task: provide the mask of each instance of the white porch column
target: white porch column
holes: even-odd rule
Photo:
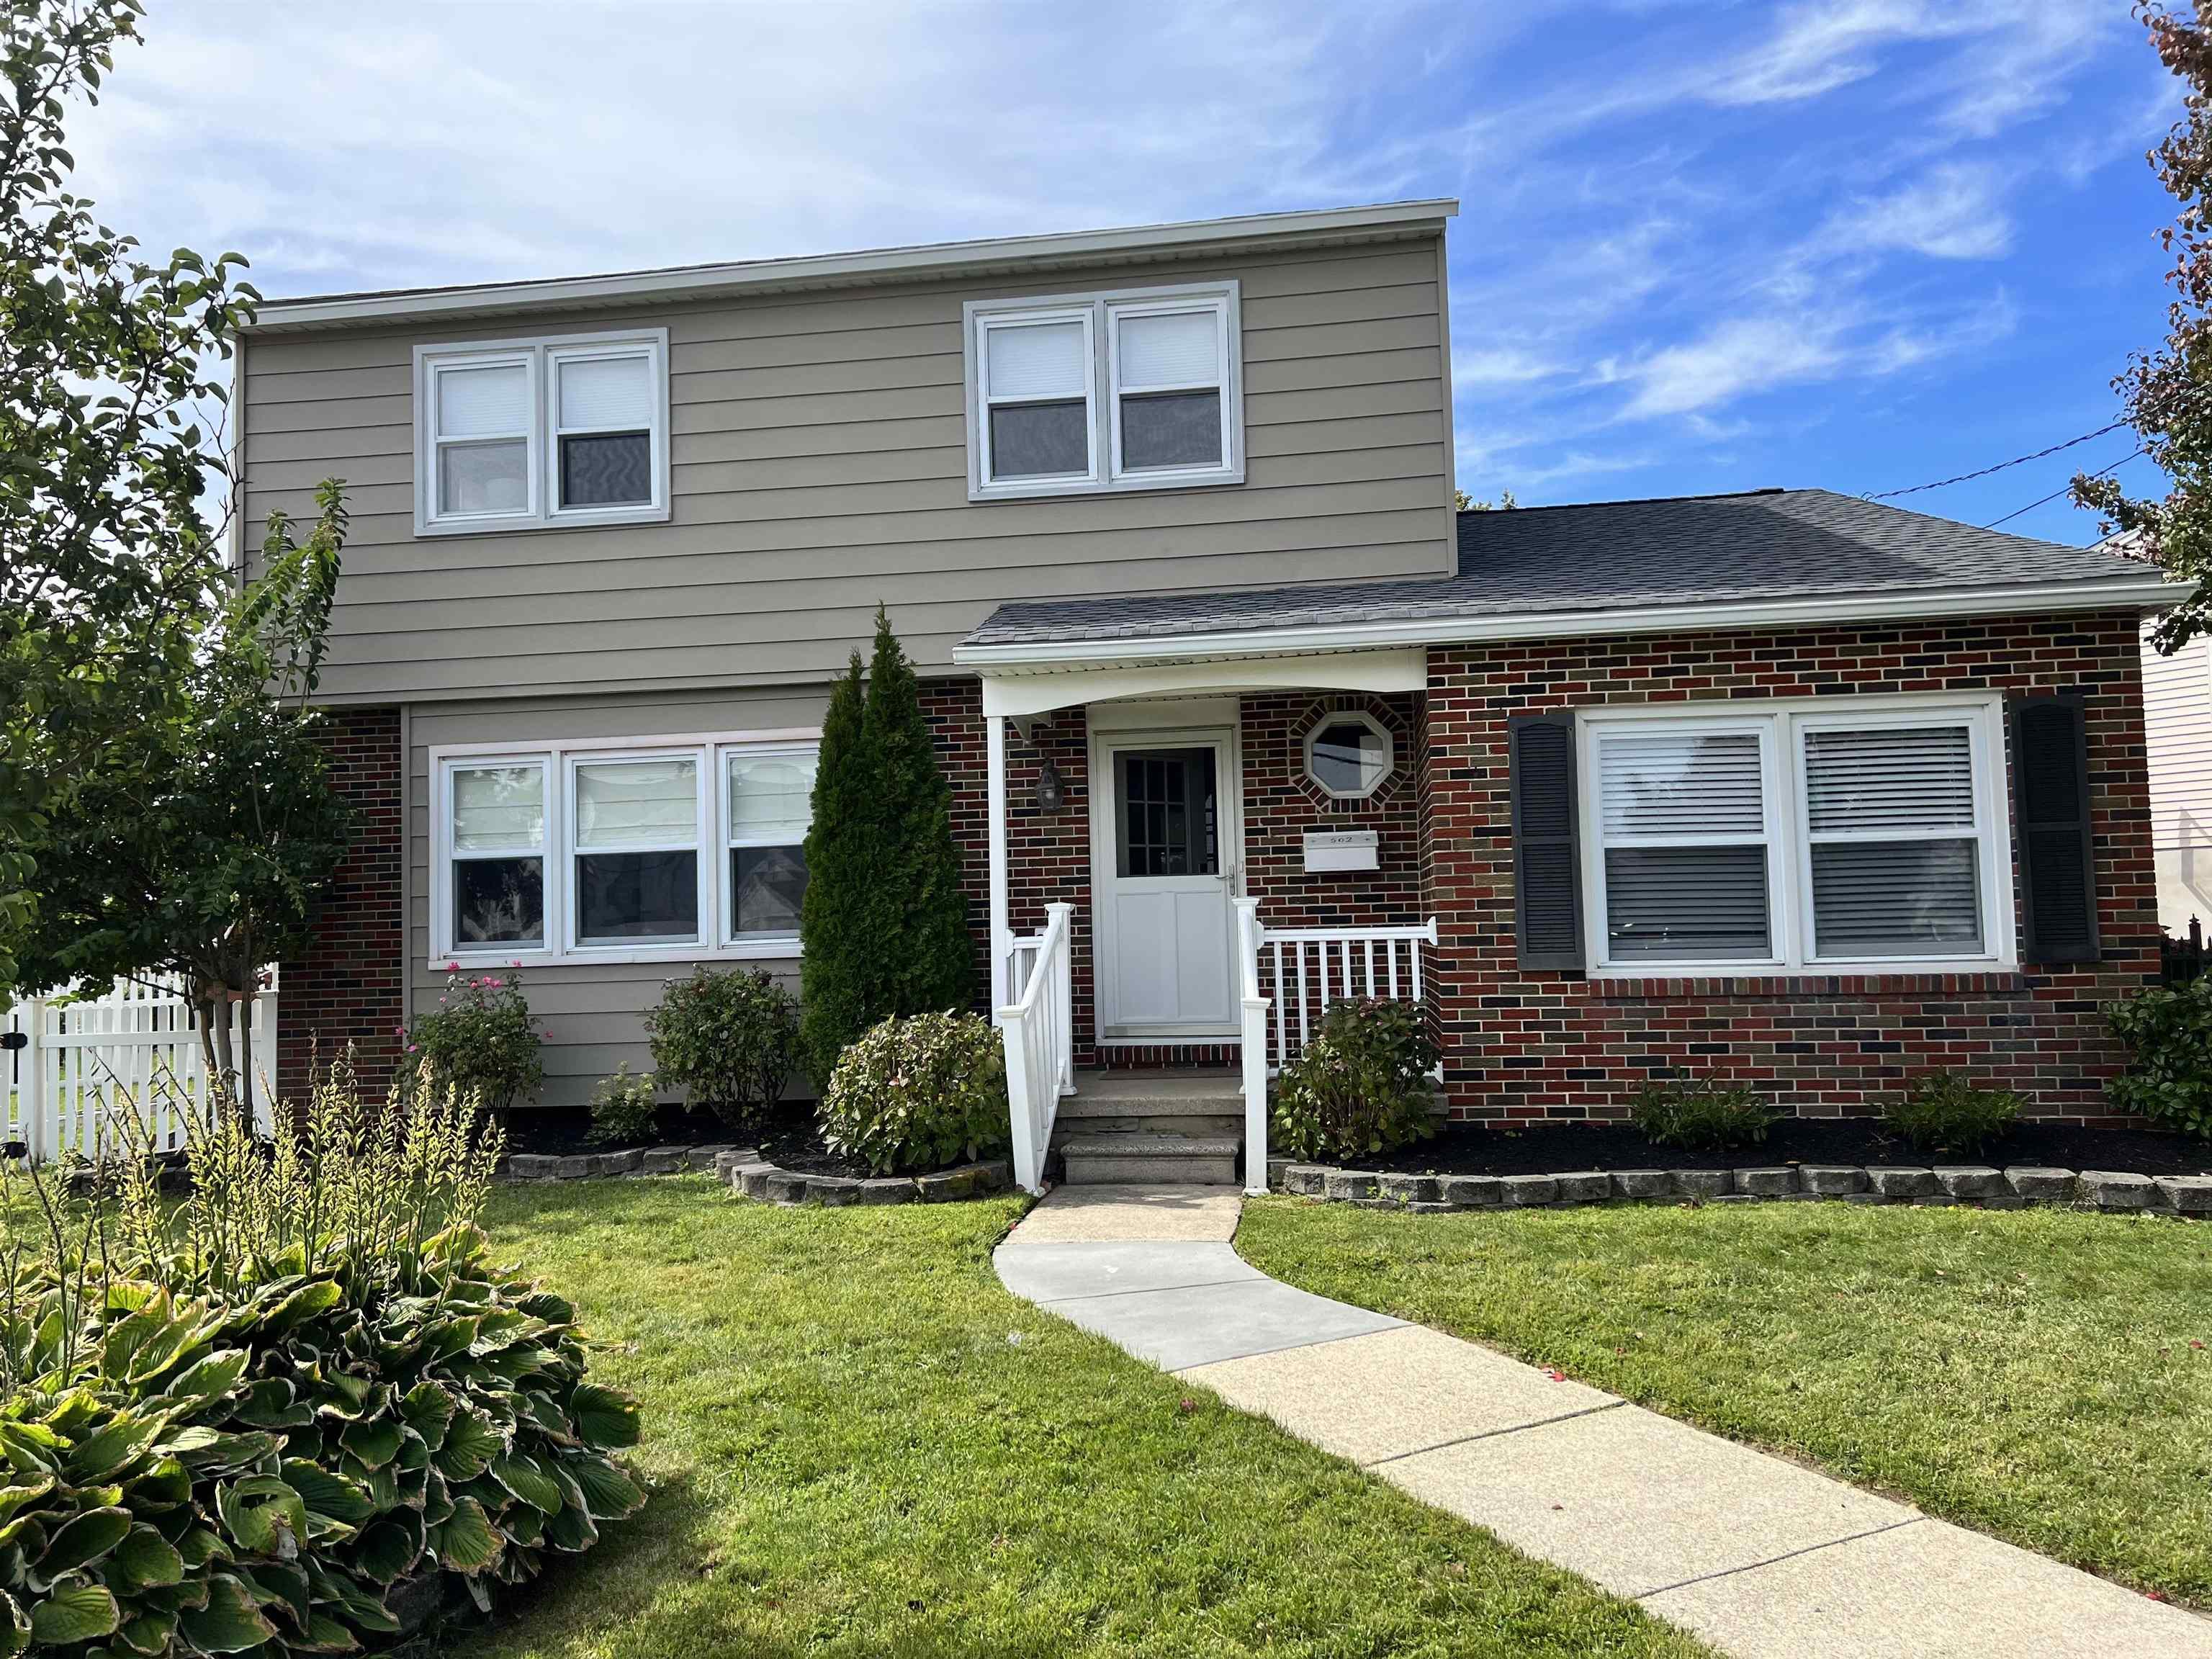
[[[987,716],[988,849],[988,921],[992,1008],[1006,1007],[1010,1000],[1009,962],[1010,945],[1007,836],[1006,832],[1006,716],[992,713]]]

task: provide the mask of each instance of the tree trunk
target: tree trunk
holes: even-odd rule
[[[216,1038],[216,1003],[210,986],[204,979],[193,975],[193,1000],[197,1016],[208,1098],[200,1103],[211,1125],[221,1068]]]

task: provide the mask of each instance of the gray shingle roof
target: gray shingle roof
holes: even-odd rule
[[[2143,579],[2143,563],[2098,549],[2081,549],[2006,534],[1814,489],[1460,514],[1457,571],[1451,578],[1003,605],[966,640],[970,647],[1046,644],[1392,621],[1418,621],[1586,610],[1595,614],[1652,606]]]

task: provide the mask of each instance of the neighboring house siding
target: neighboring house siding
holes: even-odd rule
[[[406,968],[416,1012],[434,1008],[444,983],[444,963],[430,957],[431,750],[485,744],[670,738],[694,734],[818,726],[827,706],[826,687],[684,695],[646,694],[621,697],[551,697],[499,703],[419,706],[410,709],[407,774]],[[664,981],[690,971],[686,963],[570,963],[529,964],[520,969],[532,1012],[544,1023],[546,1080],[538,1104],[571,1108],[586,1104],[595,1083],[626,1061],[638,1073],[651,1069],[641,1017],[658,1001]],[[798,989],[798,963],[793,960],[714,964],[768,969]],[[505,968],[504,960],[489,955],[468,959],[477,971]]]
[[[2212,641],[2199,635],[2168,656],[2150,645],[2151,623],[2144,623],[2142,655],[2154,853],[2156,857],[2160,921],[2167,930],[2181,935],[2196,918],[2212,929]]]
[[[246,515],[257,526],[273,507],[305,517],[323,476],[344,477],[354,518],[322,691],[331,701],[392,701],[826,680],[884,603],[918,664],[944,668],[957,640],[1003,600],[1446,574],[1450,564],[1450,433],[1439,236],[1415,240],[863,289],[332,334],[255,336],[246,352]],[[1241,283],[1247,483],[1234,487],[972,503],[967,500],[962,301],[1188,283],[1228,276]],[[646,326],[669,330],[673,513],[668,524],[416,538],[413,532],[413,346]]]
[[[2100,1010],[2158,978],[2159,955],[2136,616],[2127,612],[1735,634],[1634,636],[1443,648],[1430,653],[1429,737],[1431,750],[1423,862],[1442,931],[1432,999],[1445,1043],[1448,1102],[1456,1115],[1492,1120],[1623,1116],[1648,1081],[1684,1073],[1751,1083],[1784,1109],[1814,1116],[1871,1113],[1913,1075],[1943,1067],[2024,1094],[2037,1117],[2109,1121],[2101,1087],[2123,1059]],[[1830,696],[1863,691],[2075,690],[2086,692],[2101,962],[2091,966],[1967,975],[1613,980],[1521,969],[1516,963],[1506,722],[1515,714],[1636,702]]]
[[[353,811],[350,847],[325,890],[307,954],[280,964],[278,1052],[273,1061],[278,1098],[304,1105],[313,1070],[349,1054],[360,1086],[367,1097],[380,1099],[392,1081],[402,1047],[398,1032],[404,1019],[402,908],[402,719],[395,708],[360,708],[333,711],[325,737],[331,783]]]

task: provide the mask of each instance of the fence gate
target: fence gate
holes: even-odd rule
[[[176,1151],[185,1144],[186,1112],[203,1109],[210,1093],[195,1011],[175,984],[121,983],[97,998],[64,993],[8,1006],[0,1029],[0,1075],[7,1083],[6,1138],[24,1141],[34,1159],[47,1160],[73,1153],[96,1159],[113,1133],[114,1114],[134,1109],[160,1150]],[[234,1042],[240,1042],[251,1021],[257,1126],[265,1130],[270,1122],[267,1079],[275,1073],[278,994],[272,981],[251,1004],[234,1006]]]

